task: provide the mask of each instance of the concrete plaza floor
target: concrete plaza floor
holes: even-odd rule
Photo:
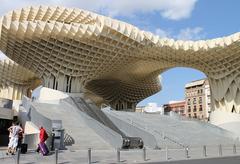
[[[159,163],[159,162],[176,164],[179,163],[192,163],[196,164],[205,163],[214,163],[216,162],[221,163],[234,164],[240,163],[240,152],[238,149],[236,154],[234,154],[231,148],[223,147],[222,152],[222,156],[219,156],[219,151],[217,147],[207,148],[207,157],[203,157],[203,152],[201,148],[191,149],[190,148],[187,159],[186,153],[184,149],[169,149],[167,155],[165,149],[159,150],[148,150],[147,148],[146,155],[146,160],[143,159],[143,150],[134,150],[124,151],[124,150],[120,152],[120,159],[121,163]],[[88,150],[60,150],[58,156],[58,164],[71,164],[88,163]],[[55,157],[55,152],[51,152],[47,157],[29,150],[27,154],[21,154],[20,159],[20,164],[51,164],[55,163],[56,155]],[[117,150],[92,150],[91,155],[92,153],[92,163],[101,163],[105,164],[110,163],[108,164],[118,163],[117,156]],[[13,155],[7,156],[5,150],[0,150],[0,164],[13,164],[17,163],[17,155]]]
[[[162,164],[239,164],[240,162],[240,156],[232,156],[230,157],[213,158],[200,159],[184,160],[173,161],[163,162],[151,162],[147,164],[159,164],[157,163]]]

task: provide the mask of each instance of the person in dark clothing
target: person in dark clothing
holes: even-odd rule
[[[18,133],[18,139],[19,137],[18,141],[18,145],[17,148],[21,148],[21,146],[23,139],[24,131],[21,124],[18,124],[22,129],[23,130]]]

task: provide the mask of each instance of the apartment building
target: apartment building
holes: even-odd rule
[[[187,117],[196,118],[203,120],[208,120],[210,111],[211,111],[211,101],[210,94],[211,96],[209,83],[207,79],[201,79],[203,80],[199,80],[191,82],[185,85],[185,112]]]
[[[164,104],[163,107],[165,112],[169,112],[172,111],[179,114],[180,115],[185,116],[185,100],[181,101],[171,101],[167,104]]]

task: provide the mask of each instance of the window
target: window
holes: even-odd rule
[[[196,112],[197,108],[196,110],[196,105],[194,105],[194,107],[193,111]]]
[[[196,104],[196,98],[193,98],[193,104]]]
[[[211,100],[211,98],[209,97],[207,97],[207,101],[210,102]]]
[[[187,104],[190,105],[191,104],[191,100],[189,99],[188,98]]]
[[[202,94],[203,93],[203,89],[199,89],[197,92],[198,94]]]
[[[202,105],[199,106],[199,111],[200,111],[204,110],[202,109]]]
[[[191,117],[191,114],[187,115],[190,117]]]
[[[194,114],[194,118],[197,118],[197,114],[195,112]]]
[[[199,104],[202,104],[202,97],[199,97]]]
[[[188,106],[188,112],[191,112],[191,106]]]

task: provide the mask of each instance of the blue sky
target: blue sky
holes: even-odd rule
[[[180,31],[188,28],[191,29],[197,28],[202,29],[196,33],[192,33],[192,39],[208,39],[225,36],[240,31],[240,11],[239,9],[240,5],[240,1],[236,0],[201,0],[196,3],[191,15],[188,19],[179,20],[177,21],[166,19],[160,17],[155,13],[150,15],[150,20],[153,20],[149,25],[150,26],[143,27],[153,32],[159,28],[163,30],[171,36],[177,37]],[[162,90],[158,93],[140,102],[138,105],[145,105],[149,102],[156,102],[159,104],[163,104],[168,102],[172,100],[180,100],[184,99],[184,85],[188,82],[206,77],[205,74],[197,70],[186,68],[174,68],[167,71],[162,74]],[[141,25],[137,22],[133,22],[139,27]],[[155,18],[159,21],[154,21]]]
[[[0,13],[1,16],[7,12],[19,8],[32,5],[54,5],[80,8],[93,11],[105,15],[127,22],[136,26],[141,29],[149,31],[162,37],[168,37],[176,39],[189,40],[209,39],[229,35],[240,31],[240,1],[238,0],[87,0],[47,0],[49,1],[41,0],[1,0]],[[145,105],[149,102],[156,102],[160,105],[172,100],[180,100],[184,99],[184,85],[188,82],[195,80],[204,78],[205,77],[204,73],[188,68],[174,68],[167,71],[162,74],[162,91],[140,102],[139,105]],[[0,59],[5,58],[0,52]]]
[[[147,103],[151,102],[155,102],[159,105],[161,105],[169,102],[170,101],[175,101],[184,100],[184,90],[185,84],[191,81],[192,81],[204,78],[206,77],[205,74],[197,70],[189,68],[177,67],[169,70],[168,70],[162,74],[161,73],[162,79],[162,90],[159,92],[145,99],[138,104],[138,106],[146,105]]]

